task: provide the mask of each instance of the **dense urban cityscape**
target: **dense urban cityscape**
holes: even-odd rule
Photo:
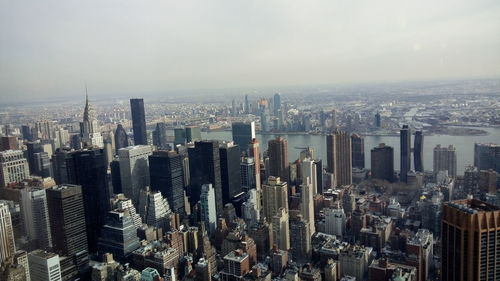
[[[58,103],[3,104],[0,113],[0,280],[93,280],[97,281],[152,280],[206,280],[369,281],[492,280],[500,279],[500,176],[500,82],[496,80],[458,81],[409,83],[295,90],[281,93],[213,96],[209,101],[195,96],[135,98],[95,98],[87,87],[82,88],[81,99]]]

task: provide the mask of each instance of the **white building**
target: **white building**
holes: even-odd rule
[[[313,195],[318,193],[317,192],[317,171],[315,162],[310,158],[305,158],[300,165],[301,165],[301,172],[302,182],[306,184],[306,178],[309,178],[309,181],[313,188]]]
[[[335,235],[341,237],[344,235],[345,231],[346,220],[346,216],[343,209],[341,208],[326,208],[325,210],[324,208],[325,222],[325,233]]]
[[[310,233],[311,235],[316,232],[315,224],[314,203],[313,198],[314,186],[310,181],[310,177],[305,177],[301,186],[301,213],[304,219],[308,222],[309,226]],[[315,165],[312,166],[315,167]]]
[[[44,250],[36,250],[28,254],[28,259],[30,271],[30,275],[32,280],[43,281],[57,281],[62,280],[61,277],[60,260],[58,255],[53,253],[42,251]]]
[[[135,206],[138,204],[139,196],[139,192],[150,184],[148,157],[152,154],[152,148],[148,145],[137,145],[135,146],[130,146],[125,148],[121,148],[118,153],[120,166],[120,174],[123,192],[126,197],[131,199]]]
[[[260,203],[260,192],[255,189],[252,189],[248,191],[249,197],[246,202],[245,201],[242,205],[242,211],[243,217],[245,221],[248,226],[251,226],[257,223],[260,219],[260,208],[261,210]]]
[[[26,178],[30,175],[28,163],[25,158],[22,150],[9,150],[0,152],[0,187],[4,187],[11,183],[20,182]]]
[[[217,218],[215,200],[215,191],[211,184],[204,184],[201,189],[200,202],[201,215],[201,219],[205,224],[206,228],[210,235],[214,234],[216,226]]]
[[[171,229],[171,225],[170,225],[172,212],[169,206],[167,199],[162,196],[160,191],[152,191],[147,187],[141,191],[139,197],[139,213],[141,217],[143,222],[150,226],[161,227],[164,231],[168,231]]]
[[[0,264],[5,260],[13,255],[16,251],[14,238],[13,227],[10,213],[8,205],[0,201]]]
[[[23,216],[23,220],[27,236],[31,246],[36,249],[48,249],[52,247],[52,241],[50,232],[50,228],[47,201],[45,189],[41,188],[34,188],[26,187],[21,190],[21,203]]]
[[[134,225],[138,228],[140,228],[142,224],[142,220],[141,216],[137,213],[136,209],[132,203],[131,199],[125,197],[124,194],[115,194],[115,196],[110,200],[111,202],[111,209],[127,210],[132,218],[134,222]]]

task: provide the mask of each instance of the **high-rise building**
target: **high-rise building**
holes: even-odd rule
[[[182,156],[176,152],[170,151],[154,151],[152,155],[149,156],[149,168],[151,189],[154,191],[160,191],[163,197],[167,198],[169,205],[173,212],[177,213],[182,216],[185,214],[184,193],[184,174],[182,160]]]
[[[215,190],[216,202],[216,209],[218,214],[222,214],[223,208],[223,203],[220,160],[219,147],[219,141],[212,141],[206,140],[204,141],[196,141],[194,147],[189,149],[189,160],[190,182],[189,196],[191,205],[195,205],[199,201],[200,197],[201,186],[204,184],[211,183]]]
[[[343,209],[341,208],[325,208],[324,210],[325,222],[325,233],[335,235],[338,237],[342,237],[345,233],[346,223],[346,216]]]
[[[288,175],[289,171],[288,170],[289,166],[288,157],[288,141],[280,136],[275,139],[269,140],[268,145],[269,167],[269,175],[271,176],[278,177],[282,180],[286,182],[288,179]]]
[[[82,191],[87,229],[87,241],[91,252],[95,252],[97,245],[97,240],[100,235],[100,231],[104,223],[104,220],[109,209],[109,201],[110,197],[108,180],[107,175],[107,166],[105,161],[105,157],[103,149],[91,149],[87,150],[76,151],[72,155],[71,161],[68,165],[69,175],[69,181],[71,184],[80,185]]]
[[[241,183],[241,169],[239,164],[240,162],[240,150],[238,146],[233,144],[233,142],[225,142],[220,144],[219,152],[220,156],[220,162],[221,178],[223,198],[223,204],[231,203],[234,198],[242,192]]]
[[[134,145],[148,145],[147,134],[145,117],[144,100],[141,98],[130,99],[131,112],[133,129],[134,141]]]
[[[400,131],[400,181],[407,182],[407,175],[411,168],[411,130],[408,125],[404,125]]]
[[[87,252],[88,247],[87,242],[86,227],[82,189],[79,185],[59,185],[46,190],[49,217],[52,241],[54,251],[65,256],[71,256],[83,252]]]
[[[255,137],[251,142],[249,146],[249,156],[254,158],[255,168],[255,175],[256,189],[259,190],[261,189],[261,174],[260,161],[261,157],[260,152],[260,146],[259,142]]]
[[[375,127],[380,128],[381,126],[381,116],[379,112],[378,111],[375,115],[375,119],[374,123]]]
[[[225,256],[224,257],[224,268],[221,272],[221,280],[226,281],[230,281],[243,280],[243,276],[245,276],[250,270],[250,260],[248,254],[239,249],[238,250],[232,251]]]
[[[496,144],[490,143],[488,144],[476,143],[474,147],[474,166],[478,167],[479,170],[485,170],[492,169],[499,173],[500,173],[500,144]]]
[[[442,243],[441,258],[441,280],[445,281],[452,280],[456,281],[469,280],[497,280],[500,273],[500,259],[498,246],[500,243],[500,238],[498,234],[500,230],[500,208],[475,199],[467,199],[448,202],[443,205],[441,239]]]
[[[157,123],[156,128],[153,132],[153,145],[154,145],[159,149],[165,150],[169,149],[167,131],[167,126],[164,122],[161,122]]]
[[[355,168],[363,169],[365,166],[364,142],[364,138],[361,136],[357,134],[353,134],[351,135],[352,155],[352,168],[357,167]]]
[[[255,131],[255,123],[256,122],[252,121],[248,123],[240,122],[233,122],[232,125],[232,137],[235,144],[237,144],[242,152],[247,152],[248,147],[252,142],[252,140],[256,138]]]
[[[415,134],[414,143],[414,147],[413,151],[414,155],[414,165],[415,171],[420,172],[424,172],[423,161],[423,150],[424,144],[423,146],[424,139],[422,131],[416,131]]]
[[[174,128],[174,145],[184,145],[186,142],[186,129],[184,128]]]
[[[281,95],[278,93],[277,92],[274,96],[273,104],[274,114],[276,116],[278,116],[278,112],[280,111],[281,107]]]
[[[327,136],[327,150],[328,172],[333,173],[335,176],[337,186],[350,185],[352,182],[352,166],[351,139],[348,133],[342,131],[336,130],[335,133]]]
[[[119,150],[120,173],[122,190],[125,196],[133,200],[134,205],[138,204],[140,190],[141,190],[150,185],[150,180],[148,159],[152,152],[151,146],[145,145],[137,145],[135,146],[130,146]]]
[[[309,225],[308,229],[310,236],[316,232],[315,223],[314,202],[313,198],[314,190],[313,184],[311,182],[309,177],[305,177],[302,184],[300,185],[301,189],[301,211],[302,217]]]
[[[383,142],[376,147],[371,150],[371,174],[372,178],[377,179],[386,180],[392,182],[394,178],[394,150],[391,146],[386,146]]]
[[[32,280],[49,281],[57,281],[62,280],[61,277],[60,259],[57,254],[44,251],[38,249],[28,254],[28,259],[30,271],[30,275]]]
[[[98,130],[98,123],[95,117],[95,113],[91,105],[89,104],[88,95],[86,95],[86,101],[83,116],[83,120],[80,124],[80,136],[84,147],[96,147],[103,148],[103,139],[101,134]]]
[[[140,242],[137,236],[137,228],[132,217],[126,210],[115,210],[109,212],[107,216],[106,222],[101,232],[101,236],[98,242],[98,248],[100,253],[109,253],[113,254],[113,257],[120,261],[126,261],[128,257],[130,257],[133,251],[140,247]]]
[[[4,187],[11,183],[17,182],[21,181],[29,176],[29,168],[27,160],[25,159],[22,150],[9,150],[0,152],[0,187]]]
[[[132,218],[136,227],[136,228],[140,228],[142,225],[142,220],[141,216],[137,213],[136,209],[129,198],[127,198],[122,194],[115,194],[113,198],[110,201],[111,205],[111,209],[117,211],[115,210],[122,211],[127,211],[128,213]]]
[[[317,180],[317,171],[316,162],[310,158],[305,158],[300,165],[301,170],[300,173],[302,179],[302,183],[305,184],[310,184],[312,187],[312,195],[314,195],[318,193],[317,188],[318,181]]]
[[[124,148],[129,146],[128,137],[127,133],[121,124],[118,124],[114,135],[115,141],[115,146],[116,154],[118,154],[119,149]]]
[[[273,232],[273,240],[280,250],[288,251],[290,248],[290,235],[289,220],[289,216],[288,209],[281,207],[277,211],[274,216],[271,217],[271,220]]]
[[[275,216],[279,209],[282,208],[288,210],[288,187],[286,182],[282,182],[279,177],[270,176],[267,181],[262,188],[263,211],[263,215],[269,220],[274,216]]]
[[[187,143],[191,143],[196,141],[200,141],[202,140],[201,136],[201,132],[199,127],[195,126],[186,126],[185,129],[185,135],[186,141]]]
[[[201,221],[205,224],[206,229],[207,229],[210,236],[214,235],[216,226],[217,215],[215,203],[215,191],[211,184],[204,184],[201,189],[200,202],[200,217]]]
[[[290,220],[290,238],[291,252],[293,260],[306,261],[310,261],[311,257],[311,237],[310,224],[301,215],[297,215],[296,217]]]
[[[9,258],[13,256],[16,250],[15,245],[14,235],[12,221],[11,216],[8,205],[0,202],[0,257],[0,264]]]
[[[17,150],[18,148],[18,146],[17,137],[13,136],[3,136],[1,137],[0,138],[0,151],[11,150]]]
[[[438,144],[434,149],[433,154],[433,171],[435,176],[440,171],[448,171],[448,175],[452,177],[456,177],[457,173],[457,160],[456,149],[452,144],[447,147],[442,147]]]
[[[242,190],[245,191],[256,188],[256,182],[255,165],[254,158],[252,157],[242,157],[240,164],[241,184]]]
[[[22,211],[24,217],[23,221],[25,226],[26,234],[30,243],[30,249],[42,249],[46,250],[52,248],[52,241],[49,220],[48,207],[45,189],[33,187],[35,188],[26,187],[20,190],[21,198]]]
[[[39,152],[33,154],[34,160],[34,170],[32,174],[34,174],[43,178],[52,177],[53,177],[52,165],[49,156],[50,155],[46,152]]]
[[[168,201],[163,197],[159,191],[151,191],[148,186],[140,191],[139,198],[138,211],[144,223],[150,226],[161,228],[165,231],[171,230],[171,219],[172,213],[168,204]]]

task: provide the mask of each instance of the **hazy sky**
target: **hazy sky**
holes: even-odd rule
[[[118,0],[114,1],[98,0],[0,0],[0,98],[9,99],[82,94],[85,80],[94,93],[136,93],[169,91],[177,89],[223,88],[345,83],[350,82],[410,80],[443,78],[500,77],[500,1],[496,0],[328,0],[324,1],[302,0],[206,0],[194,1]]]

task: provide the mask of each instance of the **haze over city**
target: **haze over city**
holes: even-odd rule
[[[149,1],[145,3],[133,1],[15,1],[1,0],[0,5],[0,95],[5,102],[23,98],[82,96],[85,81],[95,95],[131,95],[139,93],[163,93],[174,96],[177,90],[218,89],[273,87],[302,85],[474,78],[498,78],[500,74],[500,16],[500,2],[492,0],[466,1],[337,1]]]

